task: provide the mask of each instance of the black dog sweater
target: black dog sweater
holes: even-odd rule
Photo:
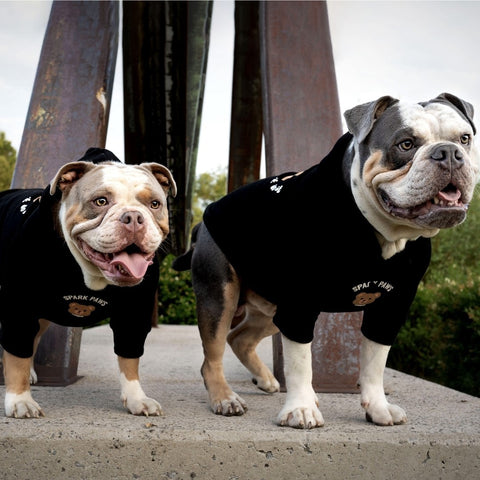
[[[313,339],[314,324],[320,312],[342,312],[364,310],[362,332],[368,339],[390,346],[405,321],[419,283],[427,269],[430,259],[430,240],[425,238],[407,242],[405,249],[388,260],[382,259],[380,246],[373,228],[358,209],[342,171],[342,159],[353,137],[348,133],[341,137],[330,153],[318,164],[298,175],[290,173],[266,178],[240,188],[208,206],[203,219],[208,230],[239,276],[252,290],[278,306],[273,320],[285,337],[306,344]]]
[[[105,319],[110,319],[110,325],[113,331],[115,353],[125,358],[139,358],[143,353],[144,343],[151,326],[155,294],[158,284],[159,268],[157,260],[149,267],[143,280],[139,285],[131,287],[108,286],[102,290],[92,290],[86,287],[81,269],[70,252],[64,240],[56,229],[52,212],[61,195],[59,191],[53,198],[48,189],[11,189],[0,194],[0,303],[2,310],[0,317],[1,330],[0,341],[5,350],[16,356],[27,358],[33,354],[33,340],[39,328],[38,319],[43,318],[61,325],[77,327],[92,326]],[[82,159],[97,162],[117,159],[109,151],[91,148]]]

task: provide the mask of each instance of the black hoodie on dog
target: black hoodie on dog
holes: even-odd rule
[[[239,275],[251,289],[277,306],[274,322],[286,337],[297,342],[307,343],[313,340],[314,324],[320,312],[364,311],[362,331],[368,339],[390,346],[405,321],[419,283],[427,269],[430,259],[430,240],[425,238],[407,242],[405,249],[388,260],[383,259],[375,231],[359,210],[345,181],[342,169],[342,159],[352,139],[351,133],[341,137],[331,152],[318,164],[300,174],[290,173],[267,178],[240,188],[207,207],[203,220],[212,237]]]
[[[91,326],[109,318],[114,337],[114,348],[116,354],[126,358],[139,358],[143,353],[145,339],[151,328],[155,294],[158,285],[159,267],[157,259],[147,270],[145,277],[139,285],[128,287],[108,286],[102,290],[91,290],[84,283],[82,271],[69,250],[55,223],[54,213],[61,196],[59,191],[52,197],[49,187],[44,190],[38,189],[19,189],[0,192],[0,342],[5,350],[14,355],[25,358],[32,356],[34,338],[39,328],[38,319],[43,318],[61,325],[77,327]],[[113,153],[103,149],[89,149],[81,160],[97,162],[117,160]]]

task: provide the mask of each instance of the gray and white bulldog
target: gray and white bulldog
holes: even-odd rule
[[[253,376],[254,383],[265,392],[277,392],[280,384],[254,351],[260,339],[280,331],[282,336],[287,394],[285,403],[277,418],[277,424],[300,428],[320,427],[324,424],[317,397],[312,387],[311,346],[314,324],[320,312],[363,311],[360,375],[361,402],[368,420],[382,426],[406,423],[405,410],[388,402],[384,394],[383,377],[389,349],[404,321],[430,259],[430,239],[441,230],[460,224],[465,218],[479,173],[479,156],[474,141],[473,106],[451,94],[442,94],[432,100],[417,104],[408,104],[386,96],[346,111],[345,117],[349,132],[342,136],[329,154],[318,164],[301,173],[290,172],[264,179],[238,189],[206,208],[202,222],[194,231],[192,249],[174,261],[174,269],[191,269],[197,302],[198,322],[205,355],[202,372],[213,412],[225,415],[242,415],[246,409],[245,401],[230,388],[224,376],[222,361],[226,340]]]
[[[5,415],[20,418],[43,416],[43,410],[31,396],[30,383],[36,382],[33,359],[40,338],[51,322],[67,326],[91,326],[109,317],[120,369],[121,399],[132,414],[159,415],[162,409],[157,401],[146,396],[139,382],[138,368],[146,337],[151,328],[159,271],[155,253],[169,232],[167,194],[176,195],[176,186],[169,169],[157,163],[125,165],[107,150],[91,148],[81,160],[63,165],[46,189],[16,189],[0,193],[0,263],[1,343],[4,349],[3,364],[6,388]]]

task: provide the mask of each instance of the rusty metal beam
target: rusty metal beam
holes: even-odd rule
[[[301,170],[319,161],[329,150],[342,132],[342,128],[331,43],[326,2],[292,1],[270,1],[261,3],[262,59],[262,66],[264,97],[264,129],[267,154],[267,174],[271,175],[289,170]]]
[[[80,158],[90,146],[104,147],[105,143],[118,43],[118,1],[94,2],[73,2],[54,1],[45,35],[12,184],[15,188],[45,187],[62,164]],[[81,334],[81,329],[52,326],[43,337],[36,356],[36,368],[40,383],[45,384],[63,385],[76,381]]]
[[[165,2],[123,1],[123,37],[122,41],[123,59],[124,116],[125,162],[131,164],[136,164],[146,161],[153,161],[167,165],[165,97]]]
[[[236,1],[235,6],[234,72],[233,77],[229,164],[228,177],[228,188],[229,192],[245,184],[253,182],[259,178],[261,157],[263,127],[262,110],[262,92],[260,66],[260,53],[258,24],[259,2],[255,1],[248,2]]]
[[[123,2],[124,7],[123,26],[125,140],[126,146],[125,157],[128,164],[148,160],[165,164],[172,170],[179,189],[177,196],[170,204],[170,251],[178,254],[186,250],[190,231],[193,188],[207,62],[212,6],[212,1],[182,2],[171,1],[161,2]]]
[[[16,187],[26,188],[46,185],[53,177],[58,168],[68,161],[80,158],[89,146],[104,147],[105,143],[118,42],[118,4],[114,1],[100,2],[54,1],[44,40],[12,184]]]
[[[270,1],[261,3],[260,14],[261,49],[264,125],[267,175],[272,175],[286,171],[300,171],[320,161],[331,148],[342,132],[342,128],[328,20],[327,6],[325,2]],[[362,314],[322,314],[317,321],[312,349],[313,357],[313,386],[318,391],[355,391],[358,374],[358,346],[360,335],[358,327]],[[280,334],[274,337],[274,372],[284,389],[283,354]],[[347,366],[338,361],[345,356],[350,362]],[[353,350],[353,354],[346,355],[346,350]]]

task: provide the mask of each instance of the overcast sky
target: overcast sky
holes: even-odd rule
[[[356,105],[387,94],[413,102],[427,100],[446,90],[472,102],[480,116],[480,59],[478,53],[480,42],[480,1],[346,1],[336,0],[328,2],[330,23],[341,109],[343,111]],[[44,33],[51,6],[51,1],[0,1],[0,131],[4,131],[15,148],[19,148]],[[214,5],[206,91],[197,171],[208,171],[228,165],[228,155],[233,41],[233,2],[216,0]],[[117,70],[107,143],[107,147],[123,159],[123,147],[120,61]]]

